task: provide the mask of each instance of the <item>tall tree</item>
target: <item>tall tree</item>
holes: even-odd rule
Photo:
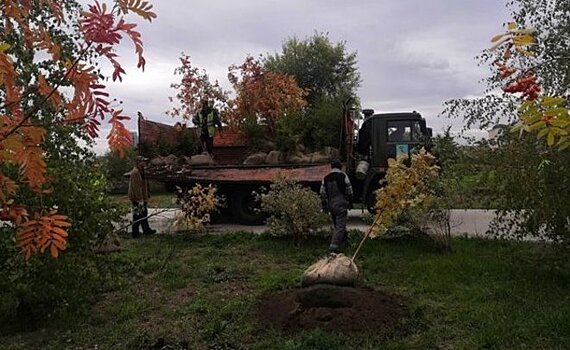
[[[319,100],[340,97],[345,99],[356,96],[356,91],[360,84],[360,76],[357,65],[357,52],[347,52],[346,42],[333,43],[326,34],[316,33],[312,36],[301,40],[296,37],[289,38],[282,44],[282,52],[267,56],[263,63],[267,70],[291,75],[296,78],[300,87],[308,90],[307,101],[311,107]]]
[[[263,124],[271,136],[275,135],[277,120],[288,114],[299,112],[306,104],[305,98],[306,92],[298,86],[294,77],[286,74],[267,71],[262,65],[260,61],[249,55],[241,66],[229,66],[228,77],[234,88],[236,95],[229,103],[229,109],[227,115],[227,121],[232,125],[241,129],[248,124]]]
[[[227,104],[229,92],[223,90],[217,81],[211,82],[206,71],[192,65],[190,56],[182,54],[180,58],[181,65],[175,69],[174,75],[182,75],[180,83],[175,83],[171,84],[171,88],[177,90],[177,96],[169,98],[172,103],[176,99],[180,107],[174,107],[166,112],[173,117],[181,117],[191,121],[195,114],[199,112],[202,100],[207,99],[215,102],[217,107],[227,108]]]
[[[570,97],[570,22],[566,19],[570,18],[570,3],[563,0],[546,0],[542,1],[522,0],[508,1],[508,6],[516,23],[527,28],[535,28],[537,42],[529,48],[533,55],[521,55],[516,51],[485,50],[478,58],[481,64],[494,67],[498,64],[504,63],[506,59],[516,59],[518,73],[532,71],[540,83],[543,95]],[[504,72],[500,70],[497,74],[490,75],[483,81],[486,85],[486,93],[484,97],[473,99],[458,99],[447,101],[444,116],[464,118],[467,128],[475,127],[489,128],[501,123],[506,124],[511,123],[517,120],[516,111],[520,103],[520,97],[502,89],[505,85]]]
[[[540,1],[516,0],[508,3],[516,23],[509,23],[506,33],[492,38],[496,48],[501,46],[504,50],[487,50],[480,57],[481,62],[499,68],[497,73],[486,79],[487,95],[476,99],[461,99],[448,101],[444,114],[453,117],[464,117],[467,127],[477,126],[485,128],[502,123],[512,125],[518,122],[517,130],[532,132],[537,135],[525,135],[521,138],[514,138],[506,132],[499,139],[498,149],[490,149],[494,159],[502,159],[499,163],[493,161],[483,173],[493,180],[487,183],[497,196],[496,204],[499,214],[493,224],[496,234],[511,232],[519,238],[526,235],[547,237],[555,240],[570,241],[568,222],[570,215],[570,207],[561,199],[570,196],[568,185],[568,154],[570,122],[567,99],[570,92],[570,24],[570,5],[567,1],[551,0]],[[552,146],[567,150],[561,152]],[[540,138],[546,139],[548,148]]]
[[[115,0],[109,5],[96,1],[85,10],[75,0],[55,1],[46,0],[30,1],[5,0],[0,8],[3,20],[0,26],[0,218],[12,222],[18,231],[17,243],[28,258],[38,252],[48,251],[56,258],[67,245],[68,217],[59,213],[59,207],[48,199],[56,187],[50,179],[54,174],[48,167],[50,157],[60,151],[57,146],[58,138],[72,132],[97,137],[100,121],[107,117],[112,128],[107,137],[112,148],[121,152],[131,145],[130,134],[122,122],[129,118],[114,105],[103,83],[106,72],[95,67],[103,58],[113,66],[111,76],[113,80],[122,80],[125,73],[114,50],[125,36],[134,43],[139,68],[144,69],[145,63],[141,38],[135,24],[126,22],[125,16],[131,12],[150,21],[157,15],[150,11],[153,5],[136,0]],[[35,196],[37,205],[27,205],[19,200],[31,195]],[[70,129],[61,128],[63,125],[75,125]]]

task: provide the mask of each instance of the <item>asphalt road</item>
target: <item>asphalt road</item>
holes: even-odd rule
[[[453,235],[475,237],[484,237],[490,222],[494,216],[494,212],[490,210],[452,210],[451,215],[451,229]],[[162,233],[168,233],[175,232],[177,228],[173,227],[174,218],[179,211],[176,209],[170,209],[149,218],[150,226]],[[267,230],[267,226],[262,225],[258,226],[249,226],[230,223],[224,223],[210,225],[208,231],[212,233],[238,232],[243,231],[261,233]],[[348,230],[357,229],[365,232],[369,227],[362,219],[363,214],[361,210],[350,210],[347,226]],[[149,209],[149,215],[162,211],[163,209]]]

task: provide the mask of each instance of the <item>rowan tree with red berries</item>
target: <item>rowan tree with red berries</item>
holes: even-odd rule
[[[517,130],[536,133],[538,138],[546,138],[548,146],[558,146],[561,151],[570,147],[570,112],[567,101],[564,96],[543,95],[539,79],[535,71],[537,67],[548,63],[536,58],[535,46],[538,46],[536,30],[531,28],[518,28],[515,22],[510,22],[506,33],[495,36],[491,41],[496,44],[490,50],[502,49],[500,58],[495,64],[499,69],[499,79],[507,82],[501,89],[508,94],[513,94],[523,101],[518,109],[519,121],[513,129]],[[557,59],[565,60],[564,56]]]
[[[445,116],[463,118],[465,128],[496,129],[500,132],[495,139],[479,141],[470,151],[470,158],[463,166],[472,170],[461,176],[476,179],[476,187],[492,194],[487,205],[497,213],[489,229],[494,235],[521,238],[536,237],[561,242],[570,242],[570,232],[568,224],[570,216],[570,178],[567,171],[570,160],[570,119],[568,98],[570,94],[570,32],[567,19],[570,15],[570,3],[557,1],[516,0],[508,2],[507,7],[511,10],[514,21],[507,24],[505,32],[492,38],[492,45],[479,56],[481,63],[490,67],[492,74],[484,80],[486,87],[484,96],[476,98],[461,98],[446,102]]]
[[[122,81],[126,73],[116,52],[116,47],[127,39],[132,42],[137,60],[137,67],[144,70],[145,64],[141,35],[136,29],[137,25],[126,19],[134,15],[150,21],[157,16],[151,11],[152,7],[147,1],[133,0],[95,1],[85,9],[77,2],[69,0],[59,2],[47,0],[29,1],[4,0],[0,8],[3,20],[0,29],[0,219],[11,223],[17,232],[16,242],[28,260],[34,254],[48,252],[56,259],[67,246],[68,231],[73,222],[59,210],[57,203],[49,204],[57,174],[51,173],[48,163],[52,158],[64,159],[66,155],[61,151],[86,135],[91,138],[98,136],[102,120],[107,119],[111,129],[107,137],[111,149],[121,154],[131,145],[131,137],[123,122],[129,118],[106,90],[105,80],[108,75],[114,81]],[[100,62],[108,62],[112,67],[111,72],[99,67]],[[23,199],[33,197],[34,201]]]

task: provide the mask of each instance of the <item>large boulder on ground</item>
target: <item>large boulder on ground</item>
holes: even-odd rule
[[[243,163],[245,165],[257,165],[264,164],[265,161],[267,156],[267,153],[261,152],[250,155],[246,158]]]
[[[359,273],[357,267],[351,259],[343,254],[332,254],[319,260],[308,268],[305,271],[302,276],[302,286],[306,286],[318,284],[327,284],[345,286],[354,285]]]
[[[265,163],[270,164],[278,164],[282,163],[284,159],[284,155],[283,152],[274,150],[268,153],[266,159],[265,158]]]
[[[195,155],[191,157],[188,163],[190,165],[195,165],[193,166],[200,165],[209,165],[213,163],[213,161],[211,157],[208,153],[203,153],[201,154]]]

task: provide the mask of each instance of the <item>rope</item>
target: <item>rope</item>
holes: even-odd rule
[[[351,259],[351,262],[355,263],[354,262],[354,261],[362,246],[364,242],[368,237],[372,231],[372,230],[378,221],[379,220],[379,216],[376,216],[375,220],[374,221],[363,238],[360,242],[360,243],[356,250]]]
[[[111,234],[114,234],[119,232],[129,227],[133,224],[147,219],[154,216],[161,214],[167,211],[172,210],[172,208],[167,208],[158,211],[147,216],[139,219],[135,221],[133,221],[126,225],[114,230]]]

